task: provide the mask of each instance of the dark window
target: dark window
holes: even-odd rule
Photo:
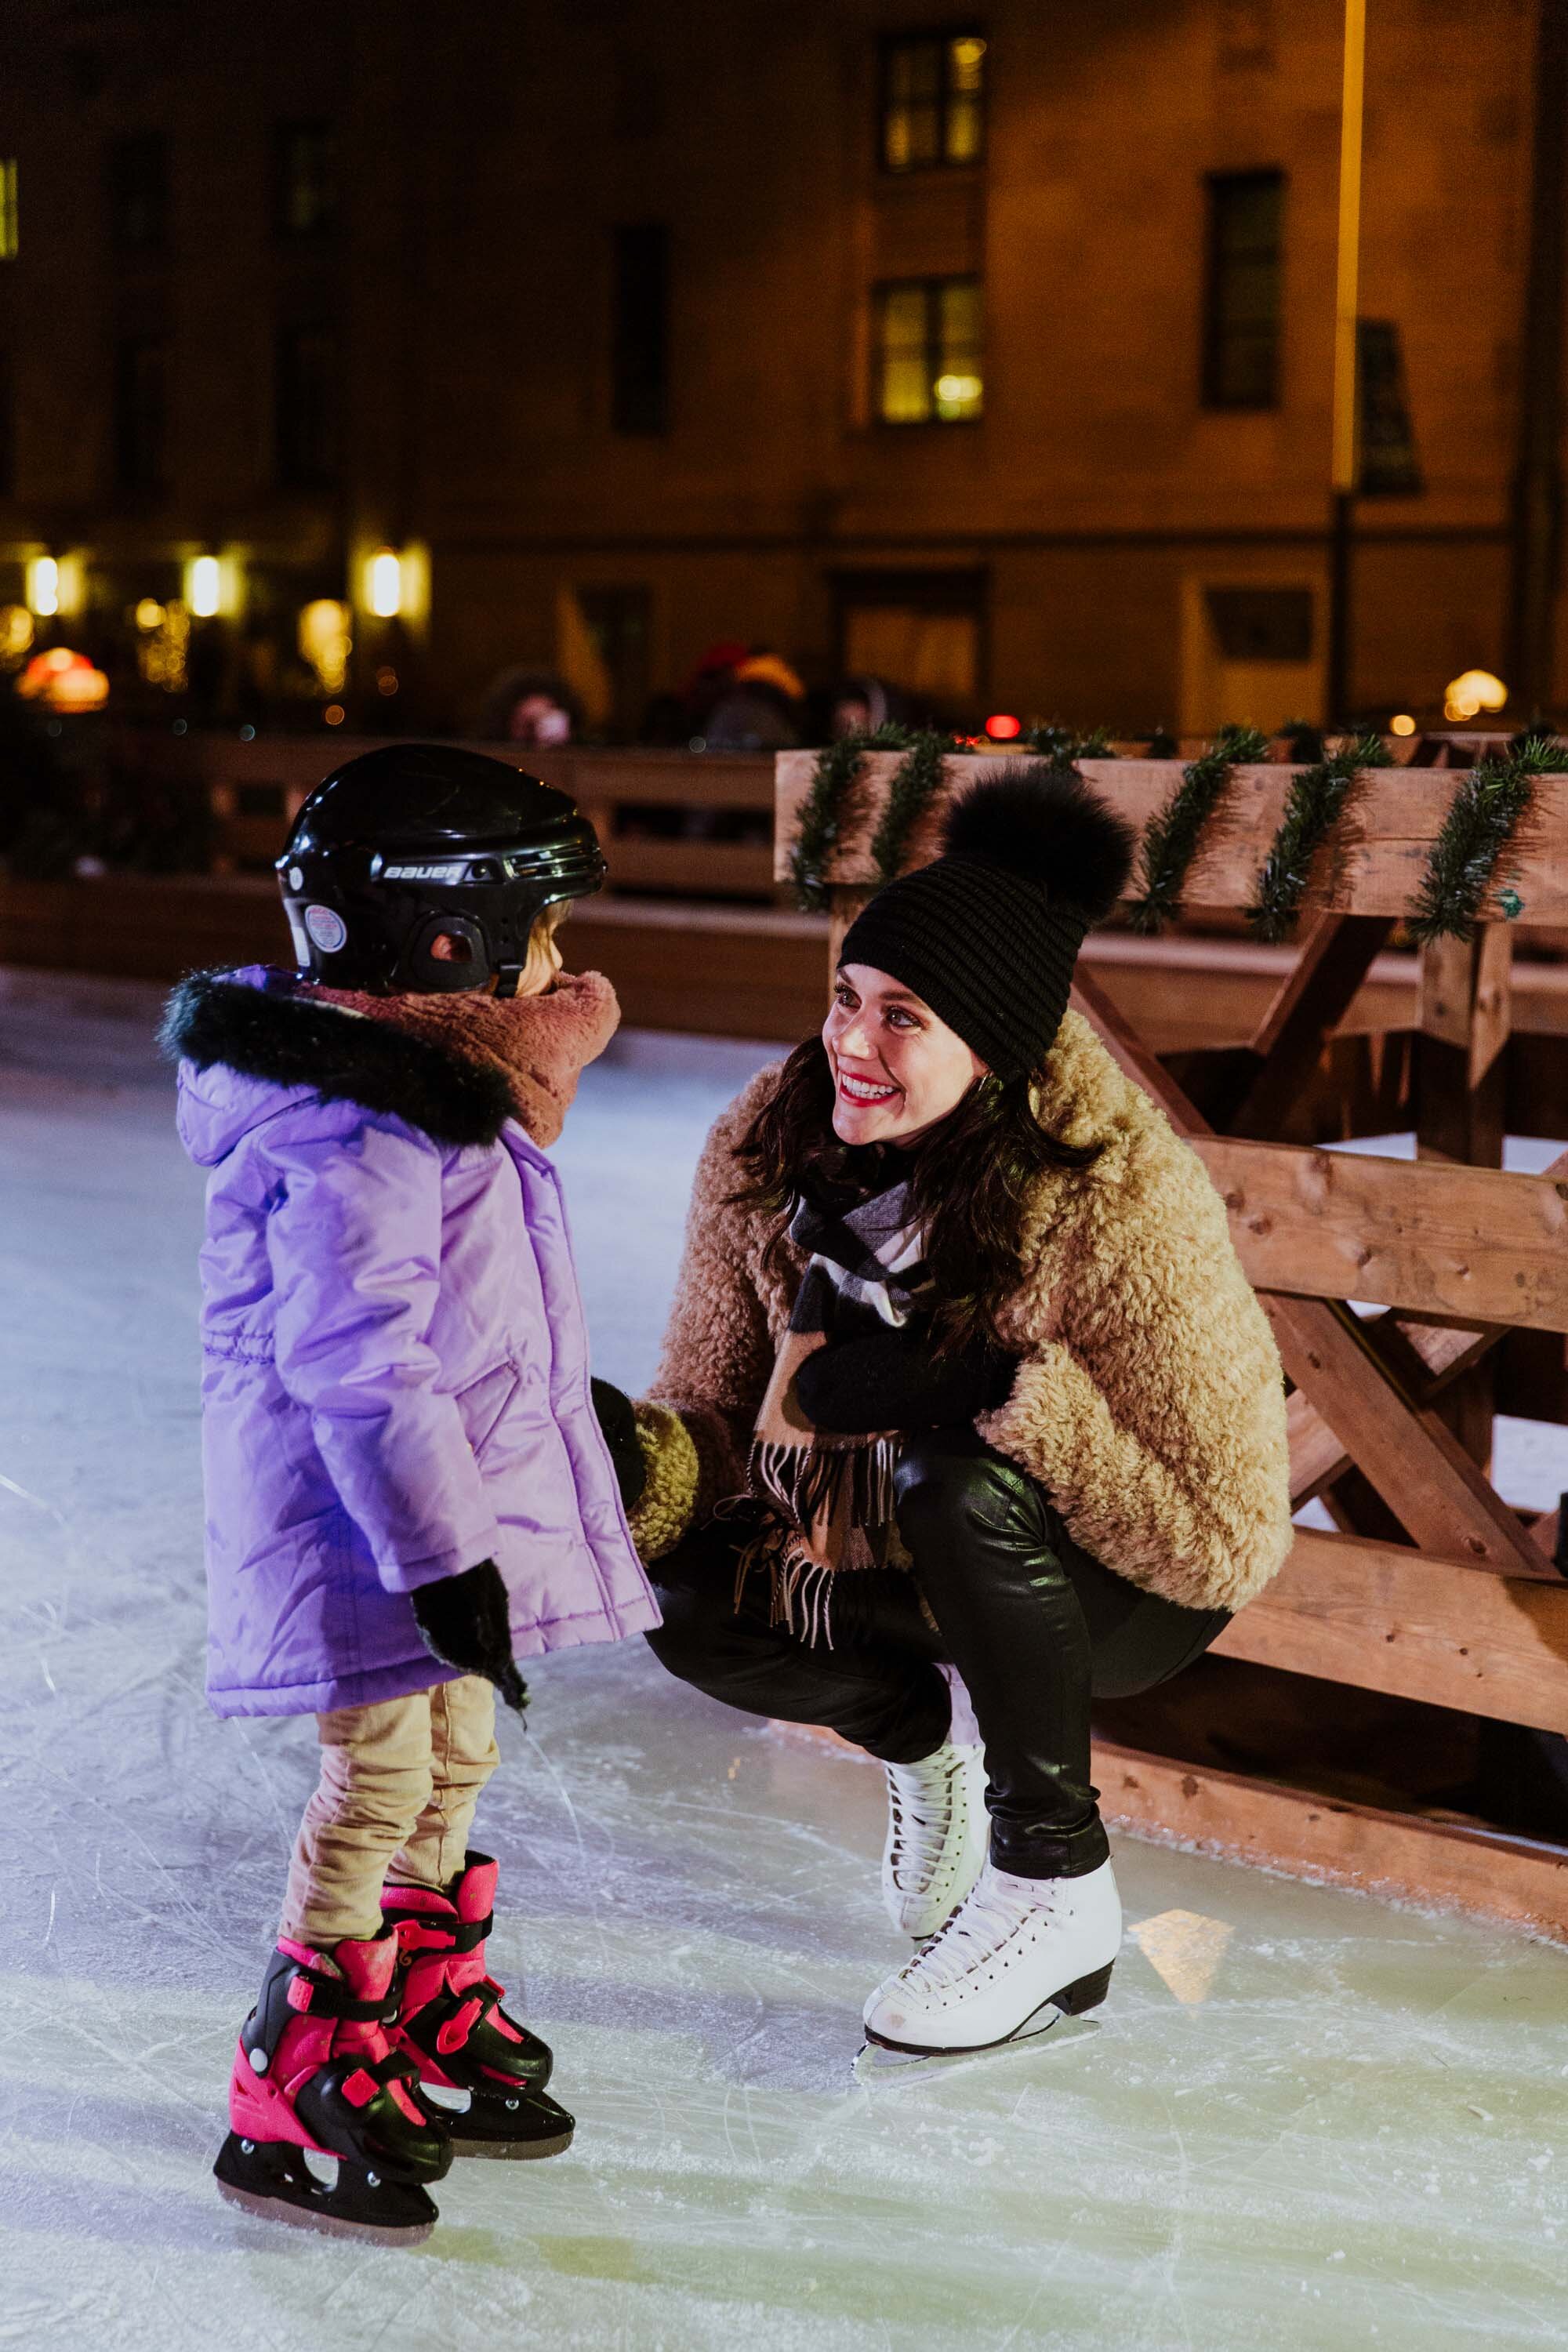
[[[158,340],[130,336],[121,341],[116,352],[114,413],[114,466],[117,487],[129,491],[154,491],[164,486],[167,415],[167,372],[165,345]]]
[[[656,436],[668,430],[668,355],[669,235],[662,224],[637,224],[620,226],[613,232],[612,423],[616,432]]]
[[[168,204],[166,142],[160,132],[143,132],[118,138],[110,145],[109,155],[109,193],[111,234],[116,246],[122,251],[153,254],[163,251],[166,244]]]
[[[1395,321],[1358,320],[1358,488],[1363,496],[1419,495],[1424,487],[1410,408],[1400,330]]]
[[[882,44],[879,151],[884,169],[898,172],[976,163],[983,156],[985,40],[973,29],[889,39]]]
[[[275,231],[281,239],[308,239],[326,235],[335,226],[337,208],[336,142],[331,125],[318,121],[298,121],[275,124],[273,137],[273,208]]]
[[[1208,244],[1202,397],[1206,407],[1226,409],[1268,409],[1279,404],[1284,176],[1278,171],[1212,177],[1208,183]]]
[[[0,499],[15,495],[16,476],[16,413],[14,364],[10,352],[0,350]]]
[[[973,276],[897,282],[876,289],[876,414],[880,421],[894,424],[975,422],[982,415],[984,396],[982,350],[983,297],[981,281]]]
[[[1311,657],[1313,602],[1310,589],[1208,588],[1205,598],[1222,657],[1235,661],[1305,662]]]
[[[275,429],[277,476],[281,487],[300,489],[322,489],[335,487],[340,473],[337,344],[331,329],[319,326],[289,326],[279,331],[277,347],[275,386]]]

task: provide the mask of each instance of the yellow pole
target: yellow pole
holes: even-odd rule
[[[1337,494],[1349,495],[1355,488],[1357,404],[1357,317],[1364,77],[1365,0],[1345,0],[1345,8],[1333,382],[1331,488]]]

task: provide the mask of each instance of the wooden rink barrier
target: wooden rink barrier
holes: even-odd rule
[[[1272,1322],[1288,1380],[1293,1506],[1321,1497],[1336,1531],[1301,1528],[1280,1576],[1226,1629],[1214,1654],[1318,1679],[1328,1721],[1336,1687],[1378,1693],[1552,1734],[1568,1733],[1568,1581],[1554,1564],[1558,1520],[1510,1507],[1489,1476],[1496,1366],[1512,1334],[1542,1334],[1560,1367],[1568,1327],[1568,1151],[1539,1176],[1502,1171],[1504,1060],[1511,1028],[1513,935],[1568,922],[1568,775],[1547,774],[1498,870],[1472,944],[1445,939],[1417,950],[1412,1018],[1415,1161],[1281,1142],[1280,1131],[1410,905],[1458,777],[1393,768],[1363,772],[1315,863],[1291,956],[1245,1043],[1203,1056],[1180,1084],[1107,990],[1108,963],[1082,959],[1073,1002],[1202,1157],[1228,1209],[1233,1242]],[[1302,1787],[1097,1741],[1094,1766],[1109,1819],[1124,1828],[1306,1876],[1503,1918],[1568,1944],[1568,1843],[1315,1794]],[[1234,769],[1181,891],[1186,914],[1233,917],[1250,902],[1295,770],[1276,764]],[[829,869],[832,950],[878,880],[869,847],[900,755],[875,752],[862,761]],[[1079,771],[1141,834],[1182,777],[1178,761],[1083,759]],[[777,874],[783,880],[816,754],[778,755]],[[994,762],[967,754],[947,760],[942,792],[910,837],[907,867],[935,856],[944,802]],[[1527,1411],[1542,1420],[1568,1420],[1564,1381],[1553,1378]]]

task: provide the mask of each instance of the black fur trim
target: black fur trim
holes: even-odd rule
[[[1076,771],[1015,763],[974,785],[952,803],[946,821],[945,852],[985,857],[1047,885],[1054,901],[1079,908],[1090,925],[1103,920],[1124,891],[1131,867],[1136,835]]]
[[[351,1101],[373,1112],[398,1117],[441,1145],[493,1144],[514,1112],[510,1089],[500,1073],[470,1063],[437,1045],[297,992],[248,986],[211,971],[191,975],[178,984],[169,999],[160,1034],[162,1048],[171,1059],[187,1058],[202,1069],[216,1064],[283,1087],[310,1087],[321,1099]]]

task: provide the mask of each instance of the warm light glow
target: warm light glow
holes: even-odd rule
[[[331,727],[336,727],[342,724],[346,714],[342,705],[336,703],[327,705],[323,711],[323,718],[326,724]]]
[[[151,632],[162,627],[165,615],[164,607],[156,598],[145,597],[139,601],[135,608],[135,619],[138,628],[144,632]]]
[[[1414,717],[1408,714],[1401,713],[1394,716],[1390,722],[1391,732],[1399,737],[1407,737],[1416,733],[1416,721]]]
[[[24,604],[6,604],[0,606],[0,663],[18,661],[32,645],[35,632],[33,616]]]
[[[192,559],[186,566],[185,582],[185,601],[193,615],[203,618],[215,616],[220,609],[220,568],[217,557],[206,553]]]
[[[1014,715],[999,714],[988,718],[985,723],[985,733],[993,739],[1009,740],[1017,737],[1022,731],[1021,720]]]
[[[1445,690],[1445,716],[1451,721],[1463,721],[1475,718],[1479,711],[1497,712],[1504,707],[1508,698],[1508,688],[1494,674],[1479,669],[1470,669],[1450,681]]]
[[[350,616],[347,606],[337,599],[321,598],[303,607],[299,617],[297,641],[300,656],[313,668],[320,689],[329,695],[340,693],[345,686],[352,639],[349,627]]]
[[[60,646],[36,655],[22,672],[16,689],[23,698],[43,700],[52,710],[79,712],[100,709],[109,698],[109,679],[83,655]]]
[[[403,602],[403,565],[399,555],[390,548],[383,548],[372,556],[367,566],[367,602],[372,614],[384,618],[395,617],[401,612]]]
[[[55,557],[45,555],[33,558],[26,566],[26,599],[30,610],[38,617],[53,617],[59,612],[59,566]]]
[[[979,398],[982,389],[980,378],[970,374],[945,373],[936,380],[934,393],[939,402],[955,407],[962,407],[972,404]]]
[[[400,683],[396,670],[390,666],[383,666],[376,670],[376,683],[378,692],[384,697],[391,697],[398,692]]]

